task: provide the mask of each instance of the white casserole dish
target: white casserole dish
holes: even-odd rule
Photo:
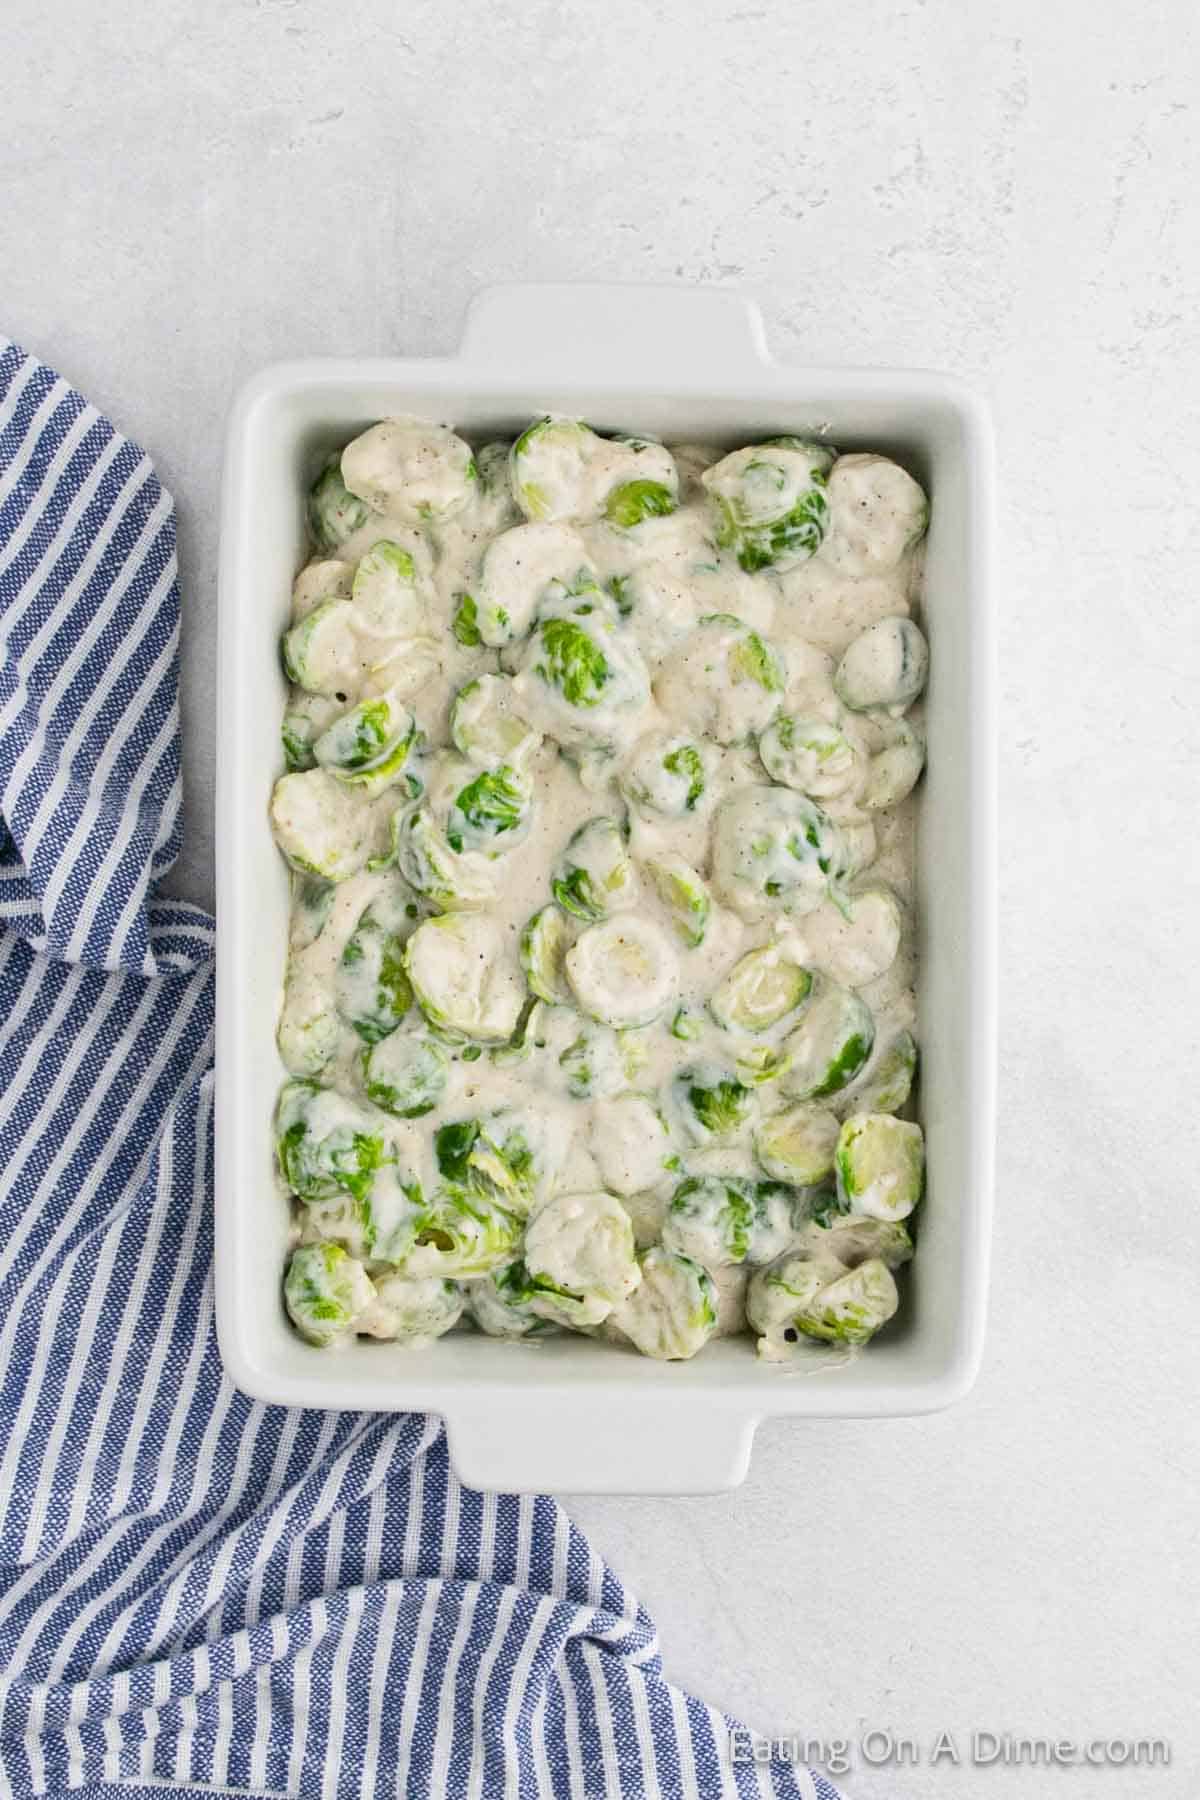
[[[219,931],[216,1105],[216,1309],[221,1355],[238,1387],[269,1402],[367,1410],[428,1410],[445,1416],[456,1472],[467,1484],[504,1491],[691,1493],[733,1487],[745,1477],[755,1425],[765,1416],[858,1417],[927,1413],[959,1399],[974,1382],[984,1332],[991,1210],[994,1115],[994,714],[989,570],[992,458],[985,406],[956,383],[933,373],[786,367],[769,358],[758,309],[728,289],[573,286],[491,288],[473,302],[459,355],[448,359],[324,360],[271,366],[242,388],[230,415],[223,489],[218,692],[217,892]],[[407,411],[447,421],[471,437],[504,435],[545,410],[581,415],[598,427],[728,443],[825,425],[838,448],[885,450],[909,466],[933,496],[924,603],[932,654],[927,710],[929,752],[918,834],[920,1113],[927,1139],[928,1184],[915,1263],[905,1273],[901,1314],[863,1355],[841,1366],[759,1364],[749,1339],[718,1340],[690,1363],[661,1364],[577,1337],[513,1346],[463,1331],[419,1352],[360,1340],[342,1352],[319,1352],[300,1341],[286,1322],[280,1298],[289,1209],[272,1178],[272,1112],[283,1071],[274,1042],[285,961],[289,880],[266,821],[270,786],[281,770],[278,728],[286,688],[277,655],[294,573],[305,554],[304,495],[324,455],[382,416]]]

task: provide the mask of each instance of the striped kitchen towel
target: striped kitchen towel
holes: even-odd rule
[[[0,1579],[0,1790],[4,1795],[222,1793],[352,1797],[797,1795],[837,1800],[826,1778],[782,1762],[730,1761],[728,1719],[665,1681],[652,1620],[551,1499],[475,1493],[456,1483],[436,1418],[289,1410],[248,1400],[224,1376],[213,1332],[211,1266],[213,922],[198,909],[156,895],[179,845],[178,601],[172,505],[146,457],[47,367],[0,338]]]

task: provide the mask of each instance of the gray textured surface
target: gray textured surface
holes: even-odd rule
[[[1196,784],[1200,675],[1195,618],[1200,472],[1197,34],[1188,0],[1100,10],[1079,0],[911,0],[830,8],[802,0],[464,4],[124,1],[119,8],[9,0],[0,19],[5,165],[1,325],[68,375],[150,449],[178,501],[185,608],[188,844],[176,891],[209,900],[216,513],[223,413],[235,385],[264,360],[305,352],[428,352],[452,347],[468,295],[487,280],[597,277],[729,281],[761,296],[776,345],[796,359],[945,366],[993,395],[1002,470],[1003,1065],[996,1276],[989,1356],[975,1397],[935,1421],[763,1429],[746,1489],[725,1501],[580,1503],[573,1510],[658,1616],[669,1669],[761,1727],[837,1735],[889,1724],[927,1745],[940,1725],[1084,1736],[1161,1732],[1175,1740],[1173,1767],[1151,1773],[856,1768],[847,1785],[858,1796],[1193,1796],[1196,1792],[1198,1344],[1197,1134],[1190,1079],[1197,1053]]]

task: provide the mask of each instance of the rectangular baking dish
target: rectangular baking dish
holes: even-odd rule
[[[216,1310],[222,1358],[238,1387],[267,1401],[314,1407],[432,1411],[445,1417],[455,1469],[466,1484],[502,1490],[683,1494],[733,1487],[745,1476],[755,1426],[763,1416],[862,1417],[918,1414],[947,1406],[971,1387],[984,1335],[991,1210],[994,1094],[994,715],[989,571],[992,468],[989,422],[982,402],[951,379],[925,372],[791,367],[769,357],[758,309],[729,289],[565,285],[487,289],[472,304],[459,354],[446,359],[325,360],[273,365],[244,386],[231,411],[224,473],[219,616],[217,887],[219,936],[216,1101]],[[283,1072],[274,1041],[285,959],[289,881],[268,829],[267,798],[281,765],[278,730],[285,689],[278,653],[294,572],[306,553],[303,497],[324,455],[382,416],[407,411],[447,421],[475,439],[509,433],[543,410],[583,416],[596,426],[735,445],[765,434],[825,427],[837,447],[882,449],[906,463],[933,496],[924,600],[933,656],[927,702],[929,764],[921,804],[918,857],[922,1119],[928,1147],[928,1191],[900,1315],[866,1353],[843,1364],[760,1365],[747,1340],[719,1341],[690,1363],[661,1364],[574,1336],[522,1347],[459,1332],[423,1352],[361,1341],[336,1354],[308,1348],[288,1328],[279,1298],[289,1214],[272,1178],[272,1111]]]

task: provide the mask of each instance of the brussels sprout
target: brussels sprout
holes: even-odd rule
[[[427,1214],[421,1184],[410,1172],[398,1170],[395,1164],[389,1161],[380,1167],[367,1194],[359,1198],[340,1190],[324,1198],[305,1201],[303,1218],[303,1242],[331,1241],[340,1243],[349,1254],[374,1265],[396,1265],[405,1259]]]
[[[284,634],[281,645],[282,662],[289,680],[309,692],[344,699],[359,685],[363,672],[360,650],[353,630],[354,614],[353,602],[332,597],[320,603],[299,622]]]
[[[391,1341],[405,1340],[420,1342],[441,1337],[458,1323],[464,1307],[464,1292],[455,1282],[438,1277],[415,1279],[402,1275],[390,1275],[376,1281],[375,1300],[360,1324],[360,1329],[374,1337]]]
[[[660,667],[654,685],[656,699],[669,718],[724,745],[736,744],[764,730],[780,707],[788,679],[786,661],[780,652],[757,632],[730,614],[709,614],[672,650]]]
[[[287,772],[301,772],[312,769],[316,762],[312,746],[320,733],[320,725],[308,708],[296,700],[291,700],[281,722],[281,743]],[[317,697],[304,696],[304,700]]]
[[[527,518],[535,520],[560,519],[578,514],[587,461],[597,443],[596,436],[583,421],[546,416],[532,423],[513,444],[509,474],[516,502]]]
[[[847,648],[833,676],[833,686],[839,698],[855,712],[879,708],[904,709],[918,697],[925,686],[929,658],[928,645],[918,626],[908,618],[893,614],[868,627]]]
[[[908,1101],[918,1062],[918,1047],[910,1031],[902,1030],[890,1039],[863,1071],[860,1083],[851,1091],[854,1112],[874,1114],[898,1112]]]
[[[877,831],[869,818],[860,822],[839,823],[843,855],[843,878],[848,879],[866,870],[874,861],[878,853]],[[838,890],[831,888],[831,898],[836,906],[841,906],[845,896]]]
[[[869,1258],[824,1287],[813,1301],[794,1320],[795,1327],[806,1336],[827,1342],[854,1345],[865,1344],[894,1314],[900,1302],[895,1281],[885,1262]]]
[[[866,775],[856,803],[869,812],[881,811],[899,804],[911,793],[920,778],[925,762],[925,743],[920,733],[905,719],[895,720],[892,728],[893,740],[869,759]]]
[[[480,491],[484,497],[502,496],[511,501],[511,491],[509,473],[512,444],[506,440],[494,440],[485,445],[476,453],[475,460]]]
[[[629,1053],[628,1034],[619,1034],[606,1026],[588,1025],[560,1052],[559,1064],[573,1098],[590,1100],[608,1098],[626,1088],[637,1072]]]
[[[340,454],[336,452],[329,457],[309,494],[308,517],[313,538],[320,547],[330,550],[338,549],[367,522],[371,510],[363,500],[348,490],[342,478]]]
[[[341,454],[341,475],[348,489],[377,510],[417,525],[450,517],[465,505],[475,489],[477,473],[471,447],[449,428],[417,418],[403,416],[384,419],[353,440]]]
[[[342,1034],[338,1016],[323,990],[290,972],[277,1031],[277,1044],[282,1061],[290,1073],[297,1076],[315,1076],[331,1059],[339,1048]]]
[[[927,530],[929,510],[924,491],[903,468],[883,456],[858,453],[839,457],[828,477],[829,524],[820,557],[846,576],[861,577],[879,575],[896,568]]]
[[[684,1006],[679,1008],[671,1022],[670,1030],[673,1037],[680,1041],[688,1042],[697,1040],[703,1035],[704,1027],[703,1015],[695,1008]]]
[[[329,1346],[352,1334],[361,1315],[370,1307],[376,1292],[361,1263],[350,1257],[338,1243],[326,1242],[301,1246],[292,1253],[284,1283],[284,1297],[288,1313],[299,1334],[318,1347]]]
[[[394,691],[364,700],[329,726],[313,744],[315,762],[327,768],[343,782],[359,787],[372,796],[390,786],[402,773],[418,736],[415,720]]]
[[[596,596],[599,592],[583,540],[575,530],[561,524],[522,524],[493,539],[484,552],[475,599],[474,621],[483,644],[499,648],[527,635],[540,606],[547,595]]]
[[[644,867],[659,900],[667,912],[677,934],[689,948],[695,948],[703,942],[707,930],[712,904],[710,893],[702,877],[684,858],[670,853],[645,859]]]
[[[567,982],[564,960],[570,940],[570,932],[562,912],[553,904],[544,907],[530,919],[522,934],[520,948],[521,961],[531,993],[550,1005],[570,1005],[572,996]]]
[[[567,979],[581,1010],[604,1023],[620,1029],[652,1023],[674,999],[679,981],[679,964],[672,946],[658,926],[635,914],[601,921],[585,930],[564,957]]]
[[[801,1336],[850,1346],[866,1343],[896,1312],[899,1296],[892,1276],[884,1260],[867,1258],[850,1271],[831,1258],[802,1251],[787,1255],[752,1278],[747,1295],[747,1316],[752,1326],[761,1333],[759,1355],[780,1356],[784,1345],[800,1341]]]
[[[761,1121],[754,1130],[755,1153],[763,1169],[774,1179],[801,1187],[816,1186],[832,1174],[840,1127],[835,1114],[817,1106],[801,1103]]]
[[[521,1219],[473,1187],[454,1186],[437,1193],[418,1231],[414,1246],[405,1258],[404,1273],[411,1277],[434,1277],[466,1279],[484,1275],[513,1259],[521,1235]]]
[[[392,826],[393,851],[398,869],[411,886],[445,911],[472,911],[489,905],[497,892],[497,879],[491,860],[473,851],[458,852],[453,849],[426,805],[413,810],[396,812]]]
[[[304,1201],[320,1201],[344,1192],[360,1203],[367,1201],[377,1172],[385,1162],[385,1144],[370,1115],[342,1095],[308,1080],[289,1080],[281,1090],[276,1113],[278,1162],[286,1186]]]
[[[780,714],[759,737],[758,748],[762,764],[775,782],[820,799],[840,795],[852,785],[861,770],[862,758],[858,746],[844,731],[822,719],[793,714]]]
[[[292,868],[336,883],[344,880],[361,870],[370,854],[372,817],[366,799],[348,790],[325,770],[316,769],[283,776],[274,786],[270,809],[272,826],[277,845]]]
[[[452,1187],[465,1187],[522,1218],[556,1177],[563,1147],[560,1137],[541,1114],[504,1107],[482,1119],[465,1119],[441,1127],[435,1135],[435,1152],[440,1172]]]
[[[812,973],[800,963],[795,953],[786,943],[778,942],[749,951],[734,966],[713,991],[709,1003],[714,1018],[726,1029],[760,1033],[776,1025],[806,999],[812,986]]]
[[[364,1088],[373,1103],[397,1117],[414,1118],[428,1113],[441,1102],[448,1076],[449,1059],[443,1047],[428,1036],[396,1031],[363,1052],[362,1065]]]
[[[531,709],[536,721],[547,725],[561,745],[569,749],[592,749],[612,753],[627,728],[632,728],[650,698],[650,680],[635,637],[622,626],[612,600],[598,593],[594,598],[576,598],[565,595],[545,603],[529,641],[516,682],[518,703]]]
[[[676,492],[664,483],[646,479],[640,479],[623,483],[610,491],[605,506],[605,515],[610,523],[622,529],[632,529],[648,518],[668,516],[677,509],[678,501]]]
[[[658,734],[642,741],[623,778],[623,788],[630,800],[640,808],[672,818],[682,818],[695,810],[702,800],[719,755],[712,746],[695,742],[684,736]]]
[[[889,1221],[907,1218],[920,1200],[924,1182],[924,1141],[920,1126],[887,1114],[854,1113],[843,1122],[836,1152],[838,1197],[845,1211]]]
[[[406,969],[422,1011],[433,1026],[442,1032],[482,1042],[503,1042],[512,1036],[520,1015],[524,993],[515,971],[508,966],[505,932],[495,920],[472,913],[453,912],[422,922],[408,941],[405,954]]]
[[[825,478],[834,458],[831,449],[797,439],[787,439],[735,451],[704,472],[700,479],[714,506],[718,522],[717,541],[721,547],[733,550],[741,567],[750,573],[769,567],[783,571],[811,557],[820,546],[829,521]]]
[[[489,1336],[513,1340],[553,1331],[552,1322],[533,1313],[530,1302],[536,1290],[523,1262],[518,1260],[496,1269],[467,1288],[467,1307],[476,1326]]]
[[[660,1360],[685,1360],[696,1354],[712,1336],[718,1324],[718,1297],[715,1283],[705,1268],[692,1258],[660,1245],[648,1249],[640,1258],[642,1279],[636,1291],[616,1308],[610,1320],[644,1355]]]
[[[826,906],[809,916],[804,929],[806,942],[816,964],[845,987],[860,988],[879,978],[891,967],[899,950],[903,931],[903,914],[895,893],[881,885],[874,885],[842,898],[839,906]]]
[[[418,587],[416,565],[409,550],[393,540],[377,541],[359,561],[352,586],[352,618],[355,631],[373,642],[387,643],[418,638],[428,629],[426,609]]]
[[[348,599],[352,591],[355,564],[341,560],[317,559],[304,566],[296,576],[292,591],[292,623],[300,621],[322,601],[332,598]]]
[[[732,1264],[759,1264],[771,1261],[795,1241],[806,1217],[802,1198],[785,1186],[712,1176],[689,1177],[676,1188],[669,1204],[662,1232],[664,1246],[691,1256],[710,1270]]]
[[[750,1117],[754,1096],[750,1089],[714,1065],[681,1069],[673,1079],[672,1091],[689,1136],[699,1143],[730,1136],[740,1130]]]
[[[404,948],[402,940],[387,929],[380,916],[368,907],[344,946],[335,977],[335,992],[339,1013],[367,1044],[373,1044],[395,1031],[412,1004],[413,995],[404,967]]]
[[[675,1161],[671,1154],[671,1140],[665,1124],[652,1101],[642,1094],[627,1091],[614,1098],[594,1115],[590,1136],[590,1147],[605,1187],[624,1199],[663,1181],[670,1163]]]
[[[616,1197],[602,1190],[553,1196],[530,1217],[525,1232],[524,1261],[535,1283],[544,1282],[559,1292],[552,1298],[543,1294],[532,1299],[533,1309],[542,1316],[578,1326],[599,1323],[641,1282],[631,1219]],[[561,1303],[564,1296],[568,1303],[565,1315]]]
[[[298,952],[318,938],[328,922],[341,890],[336,885],[320,878],[294,872],[290,878],[292,909],[291,948]]]
[[[450,733],[453,743],[466,760],[483,769],[522,768],[539,746],[542,738],[515,709],[512,681],[507,677],[485,674],[466,684],[456,695],[450,710]]]
[[[867,1006],[855,993],[824,977],[817,979],[796,1029],[789,1034],[785,1047],[792,1061],[784,1085],[791,1096],[803,1100],[821,1098],[834,1094],[849,1083],[864,1065],[874,1042],[874,1020]]]
[[[601,817],[590,820],[575,831],[558,863],[551,885],[554,897],[565,911],[585,921],[597,921],[635,904],[639,897],[639,884],[623,832],[614,819]]]
[[[455,852],[481,851],[493,855],[515,848],[527,835],[532,814],[533,794],[528,779],[512,767],[503,765],[498,768],[482,770],[457,793],[449,810],[446,834],[448,843]]]
[[[713,881],[721,897],[745,918],[758,919],[776,911],[803,914],[814,910],[844,873],[846,854],[841,832],[820,806],[806,795],[779,787],[754,787],[738,792],[722,803],[715,818],[713,846]]]
[[[794,1343],[799,1340],[798,1317],[817,1301],[823,1289],[843,1276],[846,1268],[831,1255],[808,1248],[799,1248],[785,1253],[752,1275],[746,1292],[746,1313],[749,1326],[761,1335],[758,1347],[760,1354],[778,1354],[784,1343]]]
[[[454,612],[451,627],[452,633],[458,643],[465,648],[478,648],[483,644],[478,621],[478,610],[477,603],[472,595],[464,592],[456,596]]]
[[[815,1222],[806,1228],[806,1235],[818,1253],[832,1255],[848,1269],[857,1268],[864,1260],[881,1259],[892,1272],[911,1260],[914,1253],[913,1241],[905,1225],[899,1221],[884,1221],[867,1217],[853,1217],[835,1214],[824,1226]]]

